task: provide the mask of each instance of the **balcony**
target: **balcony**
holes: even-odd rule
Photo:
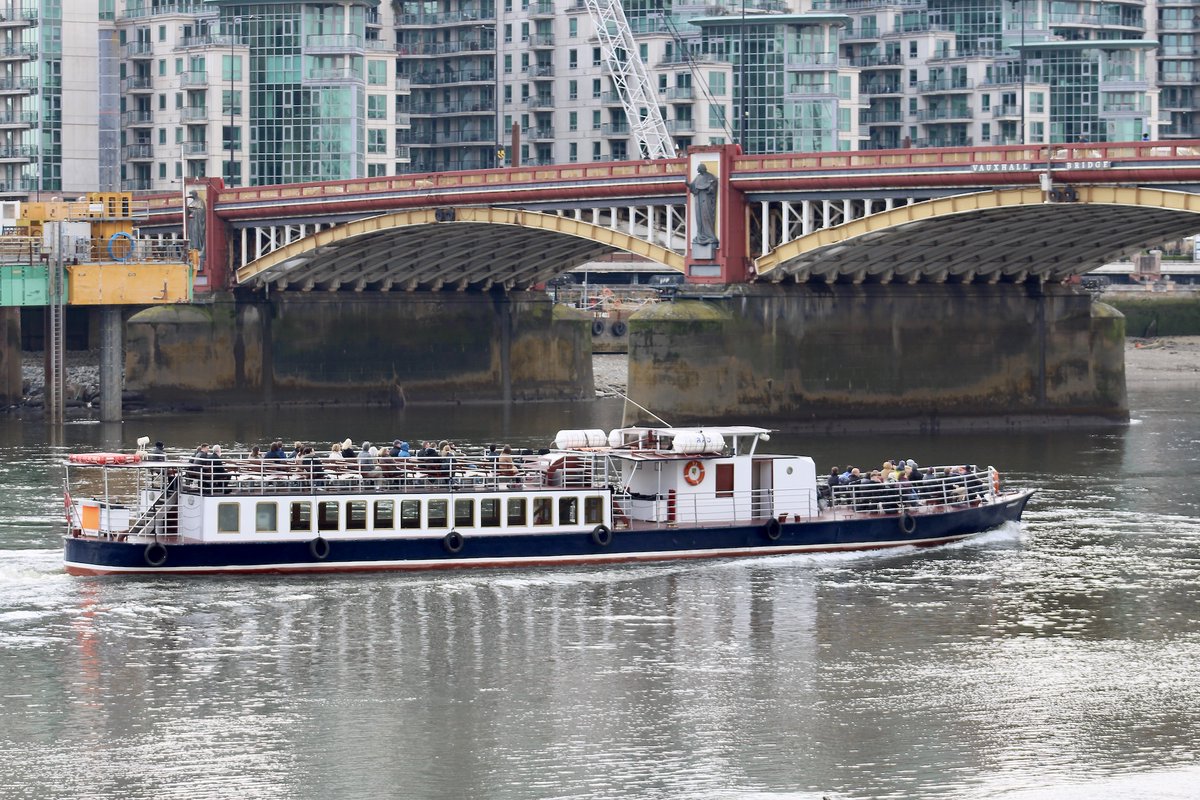
[[[875,112],[866,112],[860,113],[860,124],[881,125],[899,125],[903,124],[903,115],[898,111],[877,111]]]
[[[36,59],[38,52],[38,46],[34,43],[11,43],[0,46],[0,61],[16,61]]]
[[[974,86],[974,82],[969,79],[939,79],[935,80],[919,81],[917,90],[921,93],[943,93],[966,92],[973,90]]]
[[[601,135],[604,137],[626,137],[630,135],[630,125],[626,122],[619,122],[615,123],[606,123],[601,126]]]
[[[11,128],[22,128],[35,126],[39,120],[39,116],[38,112],[30,111],[23,111],[21,112],[7,112],[0,115],[0,127]]]
[[[356,34],[317,34],[307,36],[305,40],[305,52],[311,54],[357,52],[363,50],[363,38]]]
[[[691,119],[666,120],[666,128],[668,132],[672,134],[691,133],[695,133],[695,121]]]
[[[553,19],[555,12],[554,3],[550,0],[536,0],[536,2],[531,3],[529,7],[529,13],[531,18],[536,19]]]
[[[153,127],[153,112],[150,110],[134,110],[122,113],[122,124],[127,127]]]
[[[615,91],[610,91],[608,92],[604,92],[600,98],[602,105],[611,106],[619,106],[623,104],[623,102],[619,92]]]
[[[666,100],[669,102],[689,102],[695,100],[695,92],[693,87],[671,87],[666,90]]]
[[[187,71],[180,74],[180,84],[181,88],[205,88],[208,84],[208,74],[204,71]]]
[[[397,144],[394,149],[394,157],[397,159],[407,161],[411,160],[411,151],[409,146]]]
[[[466,83],[494,83],[496,79],[495,70],[462,70],[443,72],[435,71],[414,73],[403,79],[408,82],[410,94],[412,85],[424,86]],[[398,87],[401,79],[397,78]]]
[[[153,47],[152,42],[138,41],[129,42],[123,46],[123,51],[125,59],[140,60],[147,60],[153,58]]]
[[[555,129],[551,126],[542,126],[525,129],[525,135],[531,140],[538,141],[553,140],[555,137]]]
[[[527,73],[531,78],[538,79],[546,79],[553,78],[554,74],[554,67],[550,64],[539,64],[530,66]]]
[[[901,84],[897,83],[886,82],[888,83],[871,83],[863,84],[860,89],[861,94],[868,96],[875,95],[883,95],[900,94],[902,91]]]
[[[0,160],[11,161],[25,161],[37,158],[39,150],[37,145],[0,145]]]
[[[362,77],[353,68],[310,69],[304,77],[304,82],[311,84],[340,84],[358,82],[362,82]]]
[[[839,59],[836,53],[786,53],[786,69],[816,69],[825,70],[836,69],[839,64]]]
[[[8,4],[0,7],[0,27],[17,27],[36,26],[39,21],[39,11],[37,5],[20,5]]]
[[[534,34],[529,37],[528,46],[532,49],[552,49],[555,45],[555,38],[553,34],[547,33]]]
[[[151,178],[133,178],[131,179],[125,179],[121,181],[121,191],[148,191],[152,189],[153,185]]]
[[[875,54],[868,54],[856,56],[849,59],[850,66],[865,68],[892,67],[898,67],[902,66],[902,59],[899,53],[894,53],[885,55]]]
[[[968,121],[973,119],[973,111],[969,108],[938,108],[919,111],[916,117],[918,122],[931,123],[936,123],[954,121]]]
[[[532,110],[554,110],[555,104],[553,95],[535,95],[528,98],[525,102],[526,107]]]
[[[1021,106],[1018,104],[1001,104],[993,107],[992,112],[993,117],[997,119],[1006,118],[1019,118],[1021,114]]]
[[[122,151],[124,160],[153,160],[153,151],[152,144],[148,143],[137,143],[124,146]]]
[[[133,76],[125,78],[122,84],[123,91],[128,94],[152,93],[154,89],[153,82],[153,78],[149,76]]]
[[[187,157],[203,157],[209,155],[209,145],[208,141],[198,140],[196,141],[187,141],[182,144],[183,153]],[[235,142],[233,148],[235,152],[240,151],[240,146],[238,142]],[[228,153],[230,149],[227,144],[221,152]]]
[[[207,122],[209,118],[209,109],[205,106],[184,106],[180,111],[180,117],[181,121],[188,123]]]
[[[469,22],[495,22],[495,14],[486,14],[472,10],[441,13],[403,14],[397,15],[396,21],[400,26],[409,27],[424,27]]]
[[[10,77],[0,78],[0,93],[7,94],[24,94],[37,91],[39,87],[37,76],[18,76],[16,77]]]

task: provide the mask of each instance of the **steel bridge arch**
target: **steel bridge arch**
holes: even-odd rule
[[[531,211],[486,207],[444,207],[407,210],[361,219],[316,232],[242,266],[236,272],[238,286],[272,286],[279,291],[298,286],[302,292],[318,288],[333,292],[346,285],[356,290],[439,290],[446,286],[459,290],[493,288],[526,289],[600,256],[620,251],[641,256],[683,273],[684,257],[679,253],[622,232],[567,217]]]
[[[1023,281],[1029,279],[1052,281],[1083,273],[1137,250],[1200,230],[1200,194],[1151,188],[1065,184],[1057,187],[1053,201],[1039,188],[1004,189],[949,196],[898,207],[804,235],[779,246],[753,261],[759,281],[919,282]]]

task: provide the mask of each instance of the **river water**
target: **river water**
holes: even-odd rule
[[[245,412],[131,419],[121,426],[71,422],[53,442],[38,422],[0,421],[0,798],[744,798],[1008,798],[1195,798],[1200,780],[1200,530],[1194,454],[1200,444],[1200,406],[1192,389],[1133,391],[1134,423],[1116,430],[774,438],[771,449],[814,454],[820,469],[899,456],[927,463],[972,462],[999,466],[1007,483],[1040,487],[1023,523],[937,550],[597,568],[411,575],[167,579],[69,578],[59,568],[62,513],[58,460],[67,450],[128,448],[143,433],[177,446],[331,440],[456,437],[459,442],[542,446],[560,428],[616,426],[620,401],[490,408]]]

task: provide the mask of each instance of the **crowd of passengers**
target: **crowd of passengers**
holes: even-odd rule
[[[820,488],[820,495],[826,505],[851,507],[856,511],[881,511],[887,513],[897,513],[903,509],[925,505],[976,501],[986,493],[987,485],[973,464],[924,469],[913,459],[885,460],[879,469],[864,470],[851,466],[844,468],[832,467],[825,485]]]
[[[334,442],[326,452],[298,441],[288,450],[282,440],[273,441],[264,452],[256,445],[243,457],[225,458],[219,445],[201,444],[187,460],[184,477],[197,481],[204,490],[218,493],[228,490],[236,475],[286,475],[312,486],[323,486],[331,479],[351,473],[368,485],[379,486],[417,476],[427,485],[449,485],[465,473],[510,485],[521,483],[525,459],[536,454],[526,449],[515,453],[509,445],[490,444],[479,454],[466,454],[450,441],[423,441],[414,449],[405,440],[395,439],[390,447],[379,447],[365,440],[356,448],[352,439],[341,442]],[[144,456],[149,461],[168,461],[163,442],[156,442],[155,447]]]

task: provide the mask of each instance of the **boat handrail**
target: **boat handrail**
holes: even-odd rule
[[[826,487],[827,499],[834,510],[867,511],[887,513],[899,513],[903,510],[931,506],[965,505],[986,498],[993,498],[1000,493],[998,474],[993,467],[961,471],[961,467],[939,466],[926,469],[920,481],[891,481],[881,482],[867,479],[855,484],[834,486],[831,491]]]

